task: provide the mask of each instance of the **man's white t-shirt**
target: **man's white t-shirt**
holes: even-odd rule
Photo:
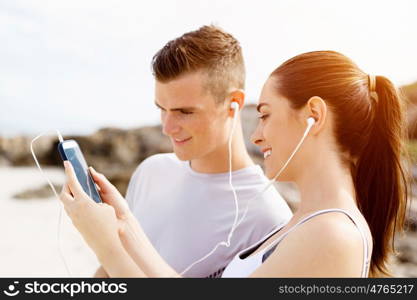
[[[164,259],[179,273],[183,271],[192,263],[209,253],[218,242],[226,241],[235,217],[235,204],[233,194],[229,184],[229,173],[208,174],[195,172],[190,166],[189,161],[180,161],[174,153],[153,155],[142,162],[133,174],[128,187],[126,198],[130,208],[155,248]],[[263,195],[258,196],[268,182],[260,166],[256,165],[232,172],[233,185],[237,194],[239,210],[239,221],[243,214],[247,204],[250,199],[247,215],[233,234],[230,247],[221,246],[207,259],[191,268],[184,276],[189,277],[220,277],[224,269],[233,258],[236,253],[254,243],[279,225],[284,225],[291,217],[291,212],[287,204],[273,187],[269,188]]]

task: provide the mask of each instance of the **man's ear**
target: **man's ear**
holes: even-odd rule
[[[309,117],[313,117],[315,121],[314,126],[311,131],[313,134],[317,133],[321,131],[325,123],[327,116],[327,105],[326,103],[321,97],[317,96],[312,96],[308,101],[306,106],[306,110],[307,118]]]
[[[230,106],[232,102],[237,102],[239,106],[239,110],[243,109],[245,97],[245,93],[243,90],[239,89],[235,89],[229,93],[226,102],[229,108],[229,114],[232,118],[233,114],[233,111],[230,107]]]

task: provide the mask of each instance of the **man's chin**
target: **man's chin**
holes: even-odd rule
[[[182,161],[188,161],[192,159],[193,159],[192,155],[188,154],[189,153],[184,153],[179,151],[175,151],[175,150],[174,148],[174,152],[178,159]]]

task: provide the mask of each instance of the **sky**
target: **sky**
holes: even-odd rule
[[[20,134],[35,135],[48,130],[58,129],[65,134],[87,134],[106,126],[127,128],[159,124],[159,113],[154,104],[154,82],[150,66],[152,57],[166,42],[203,25],[214,24],[233,34],[241,43],[246,64],[247,73],[246,90],[248,103],[256,103],[263,84],[271,71],[284,61],[300,53],[317,50],[336,50],[350,57],[365,71],[371,74],[386,76],[399,86],[417,81],[417,20],[415,16],[417,1],[411,0],[337,0],[259,0],[255,1],[235,0],[185,0],[165,1],[159,0],[145,1],[131,0],[0,0],[0,137]]]

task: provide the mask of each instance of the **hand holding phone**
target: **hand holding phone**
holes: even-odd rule
[[[84,157],[78,144],[75,140],[66,140],[58,144],[58,150],[62,159],[70,162],[73,167],[76,174],[77,178],[83,189],[85,193],[97,203],[102,203],[102,200],[90,173],[86,162]]]

